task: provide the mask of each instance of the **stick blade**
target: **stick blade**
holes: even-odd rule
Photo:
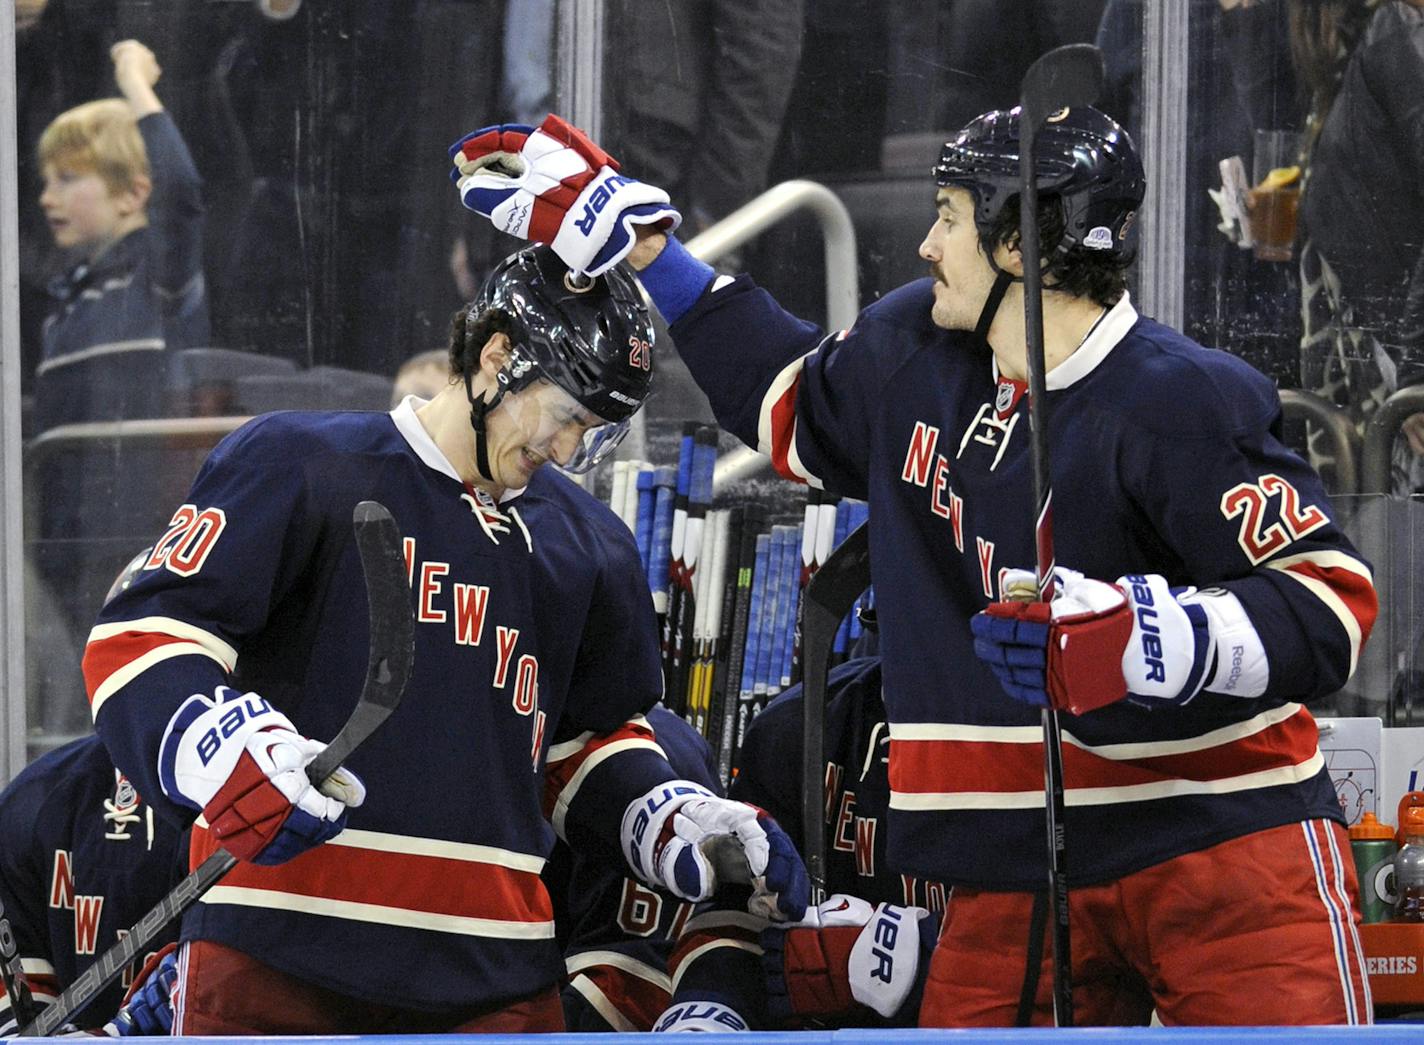
[[[1047,52],[1034,62],[1025,75],[1021,87],[1021,109],[1024,122],[1038,128],[1051,113],[1067,107],[1093,105],[1101,95],[1105,79],[1105,67],[1101,51],[1091,44],[1080,43],[1066,45]]]
[[[392,710],[399,702],[414,658],[414,622],[410,607],[411,598],[398,526],[388,509],[377,501],[358,502],[353,512],[353,526],[367,586],[369,602],[370,648],[366,686],[362,699]]]
[[[369,652],[365,681],[352,715],[335,738],[307,768],[308,779],[319,786],[399,705],[414,661],[414,619],[399,527],[388,509],[376,501],[361,501],[353,511],[353,525],[368,596]]]

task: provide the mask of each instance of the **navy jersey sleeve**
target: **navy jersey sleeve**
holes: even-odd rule
[[[928,321],[927,283],[916,283],[900,289],[863,311],[850,330],[828,334],[784,311],[767,292],[743,275],[725,286],[720,279],[670,329],[671,336],[720,423],[749,446],[769,455],[776,470],[787,478],[864,499],[879,405],[901,362],[918,345],[918,325]],[[657,301],[658,267],[691,264],[679,246],[665,251],[647,270],[647,283]]]
[[[293,445],[291,429],[276,415],[253,422],[221,442],[205,463],[186,498],[131,585],[103,607],[85,649],[84,674],[97,730],[120,768],[162,813],[181,821],[192,819],[190,811],[166,798],[157,773],[157,751],[164,728],[178,706],[192,693],[209,694],[232,677],[243,642],[265,625],[274,605],[289,591],[315,536],[306,524],[310,515],[300,447]]]
[[[563,992],[566,1023],[571,1031],[601,1030],[646,1031],[670,1000],[669,956],[692,910],[691,904],[663,891],[650,888],[629,875],[620,853],[575,824],[571,826],[565,896],[554,898],[561,917],[560,934],[566,937],[565,956],[569,980]],[[707,743],[690,725],[660,705],[650,711],[646,719],[675,774],[720,792]]]
[[[1280,402],[1269,380],[1226,353],[1208,353],[1207,386],[1212,394],[1182,396],[1180,414],[1158,413],[1148,434],[1130,445],[1124,477],[1129,491],[1145,508],[1183,568],[1182,582],[1224,588],[1238,598],[1265,653],[1264,677],[1231,679],[1231,665],[1218,672],[1211,690],[1222,693],[1222,681],[1240,689],[1232,694],[1288,700],[1310,699],[1337,690],[1352,674],[1378,608],[1370,568],[1341,532],[1317,473],[1280,441]],[[1172,380],[1171,375],[1147,373],[1142,380]],[[1242,676],[1253,674],[1250,662],[1239,666]]]
[[[32,780],[21,777],[0,795],[0,909],[13,937],[21,968],[37,1006],[41,1007],[56,997],[55,961],[50,949],[44,900],[48,888],[37,837],[38,827],[42,820],[43,791]],[[18,1028],[7,994],[0,1001],[0,1036],[12,1036]]]
[[[570,822],[581,822],[589,832],[617,850],[622,814],[628,804],[658,784],[677,778],[644,715],[662,696],[662,675],[655,613],[631,535],[620,521],[600,515],[587,520],[598,539],[595,547],[603,565],[588,610],[564,714],[555,731],[546,772],[545,809],[557,833],[567,839]]]

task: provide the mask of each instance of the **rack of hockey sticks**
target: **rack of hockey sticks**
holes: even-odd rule
[[[712,472],[717,454],[717,429],[691,422],[683,427],[676,466],[625,460],[613,463],[608,503],[634,534],[661,630],[666,705],[689,721],[711,744],[724,782],[730,781],[747,724],[774,698],[801,678],[800,620],[806,586],[829,555],[869,514],[864,502],[837,498],[809,488],[801,518],[773,515],[765,506],[751,502],[718,507],[712,496]],[[842,622],[831,655],[833,664],[845,659],[861,636],[860,601]]]

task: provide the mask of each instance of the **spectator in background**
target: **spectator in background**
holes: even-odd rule
[[[154,416],[162,412],[164,352],[208,342],[208,310],[201,258],[203,208],[200,181],[185,144],[153,89],[162,72],[150,48],[135,40],[124,40],[111,48],[115,81],[124,98],[93,101],[62,113],[46,128],[37,147],[45,184],[39,200],[56,245],[68,253],[74,264],[51,284],[53,307],[43,326],[43,351],[37,374],[36,409],[39,428],[75,421]],[[74,365],[121,354],[126,380],[97,382]]]
[[[1362,3],[1357,0],[1291,0],[1292,51],[1311,102],[1305,145],[1305,179],[1300,209],[1302,304],[1305,329],[1301,347],[1301,385],[1346,409],[1360,430],[1386,398],[1398,389],[1424,382],[1424,4],[1419,0]],[[1391,491],[1403,495],[1424,491],[1424,414],[1409,416],[1395,445],[1391,471]]]
[[[1239,155],[1250,173],[1255,128],[1297,129],[1303,120],[1290,61],[1285,0],[1190,0],[1187,6],[1187,153],[1181,173],[1185,200],[1183,330],[1199,343],[1221,347],[1243,358],[1285,386],[1295,386],[1299,358],[1296,290],[1290,265],[1259,261],[1217,232],[1218,213],[1208,191],[1221,184],[1220,161]],[[1117,119],[1142,142],[1145,95],[1143,71],[1145,0],[1107,0],[1095,43],[1104,51],[1108,82],[1098,107]]]
[[[410,394],[426,400],[433,399],[452,379],[449,364],[449,350],[441,348],[418,353],[402,364],[395,375],[391,404],[394,409]]]
[[[686,235],[694,235],[763,191],[801,53],[804,0],[684,0],[676,4],[651,4],[641,0],[613,0],[607,6],[611,62],[617,62],[618,75],[606,78],[605,134],[611,149],[650,181],[665,186],[683,201]]]

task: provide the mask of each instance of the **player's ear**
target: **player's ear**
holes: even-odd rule
[[[1020,245],[1019,233],[1015,229],[1005,240],[1001,242],[995,250],[994,260],[998,267],[1007,272],[1010,276],[1019,277],[1023,275],[1023,262]]]
[[[497,378],[498,373],[503,369],[510,359],[510,342],[507,334],[500,332],[494,332],[487,340],[480,353],[480,370],[493,381]]]

